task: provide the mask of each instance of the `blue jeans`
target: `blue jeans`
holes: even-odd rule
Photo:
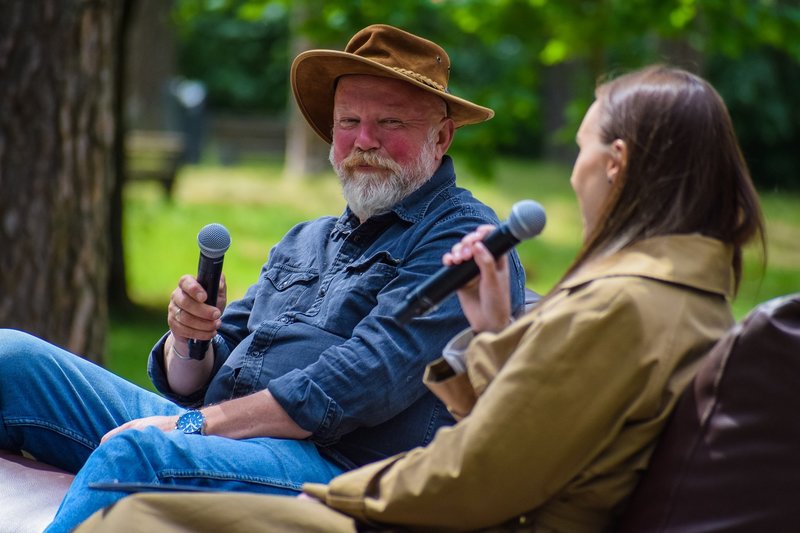
[[[343,471],[322,456],[311,442],[266,438],[236,440],[212,436],[186,435],[176,431],[164,432],[155,428],[125,431],[99,446],[100,438],[109,430],[133,419],[155,415],[177,415],[185,410],[156,394],[136,386],[92,363],[34,337],[13,330],[0,330],[0,448],[24,450],[40,460],[78,474],[47,532],[68,532],[96,511],[127,495],[129,490],[101,490],[89,486],[96,483],[118,483],[156,491],[166,486],[295,495],[304,481],[325,483]]]

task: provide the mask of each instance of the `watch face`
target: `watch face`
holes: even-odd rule
[[[186,434],[200,434],[203,428],[205,421],[204,415],[199,411],[193,410],[194,411],[189,411],[180,416],[176,424],[176,428]]]

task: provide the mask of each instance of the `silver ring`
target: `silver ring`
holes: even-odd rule
[[[176,312],[175,312],[174,316],[176,320],[179,320],[182,310],[181,308],[177,308]]]

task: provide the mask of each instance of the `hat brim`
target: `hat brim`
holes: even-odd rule
[[[369,59],[345,52],[330,50],[311,50],[299,54],[291,66],[291,85],[298,106],[309,124],[320,137],[328,143],[332,142],[333,111],[336,80],[343,75],[364,74],[400,79],[440,97],[447,103],[449,116],[454,122],[456,127],[486,121],[494,116],[494,111],[432,87]]]

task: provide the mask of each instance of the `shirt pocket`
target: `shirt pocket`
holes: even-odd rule
[[[286,312],[301,312],[307,309],[313,304],[317,289],[319,274],[317,270],[312,268],[296,268],[284,264],[266,269],[262,282],[262,286],[253,309],[263,313],[262,319],[272,319]]]
[[[374,309],[377,303],[379,294],[397,275],[397,269],[400,261],[392,257],[390,253],[382,251],[365,258],[359,258],[346,267],[339,275],[328,291],[329,299],[326,306],[328,310],[326,318],[327,329],[344,336],[349,337],[357,324]]]

